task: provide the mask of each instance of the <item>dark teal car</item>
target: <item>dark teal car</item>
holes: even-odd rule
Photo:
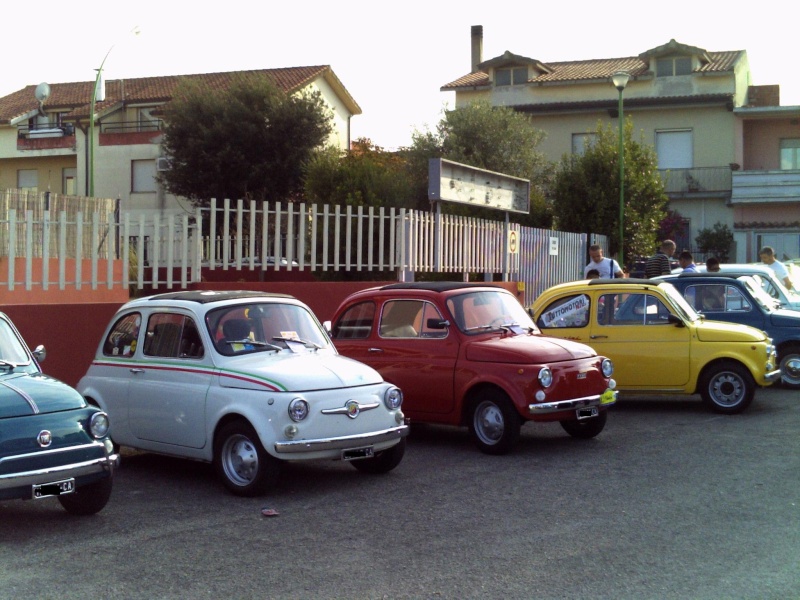
[[[0,502],[11,499],[40,499],[56,497],[66,511],[76,515],[89,515],[101,511],[110,498],[114,471],[120,460],[108,435],[109,423],[107,415],[98,408],[90,406],[75,389],[42,373],[39,364],[46,352],[41,345],[32,353],[7,315],[0,313]]]

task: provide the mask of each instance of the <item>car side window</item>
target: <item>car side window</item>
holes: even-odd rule
[[[615,326],[665,325],[669,323],[670,311],[662,301],[654,295],[642,293],[633,293],[631,294],[607,294],[602,297],[603,304],[609,307],[609,314],[598,320],[601,324]]]
[[[331,336],[334,340],[357,339],[364,339],[370,336],[375,316],[375,303],[370,301],[356,304],[348,308],[341,316],[333,326]]]
[[[588,295],[584,294],[578,294],[559,299],[549,304],[542,313],[536,323],[541,329],[556,328],[554,327],[577,328],[588,326],[590,311],[590,299]]]
[[[155,313],[149,318],[145,335],[144,352],[146,356],[177,358],[202,358],[204,354],[204,348],[196,325],[190,317],[174,313]]]
[[[132,313],[122,317],[114,324],[104,342],[103,347],[103,356],[126,357],[132,357],[136,350],[138,342],[139,330],[141,322],[141,315],[138,313]]]
[[[412,338],[419,337],[419,333],[422,326],[422,315],[425,302],[416,300],[395,300],[384,303],[382,311],[379,332],[380,337],[399,338]]]
[[[448,331],[445,320],[436,306],[429,302],[424,302],[423,304],[419,330],[421,338],[442,338],[447,337]]]

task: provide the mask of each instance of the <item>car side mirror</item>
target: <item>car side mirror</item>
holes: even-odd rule
[[[33,351],[33,355],[36,360],[40,363],[44,361],[46,357],[46,349],[44,345],[38,345]]]
[[[449,320],[446,320],[434,318],[429,318],[426,322],[426,328],[434,330],[442,330],[447,328],[450,324]]]
[[[330,320],[327,320],[322,323],[324,329],[329,336],[332,335],[332,324]]]
[[[670,313],[668,317],[668,323],[674,324],[678,327],[685,327],[685,324],[682,319],[675,315]]]

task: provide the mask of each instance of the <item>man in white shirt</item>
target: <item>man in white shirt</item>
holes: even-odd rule
[[[623,273],[619,265],[615,260],[608,258],[604,258],[602,246],[595,244],[590,246],[589,253],[591,259],[584,269],[584,278],[589,278],[588,273],[591,269],[595,269],[600,273],[599,278],[619,278],[623,277]]]
[[[776,259],[773,247],[765,246],[759,251],[759,255],[762,262],[774,270],[780,280],[783,282],[787,289],[792,290],[793,288],[792,283],[785,265]]]

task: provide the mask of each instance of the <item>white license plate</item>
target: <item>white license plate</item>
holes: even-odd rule
[[[71,493],[75,491],[75,482],[74,478],[71,478],[54,482],[43,484],[34,485],[32,489],[32,495],[34,499],[44,498],[49,497],[62,495]]]
[[[374,448],[371,446],[359,448],[347,449],[342,451],[342,460],[355,460],[372,457],[374,454]]]
[[[589,407],[587,408],[581,408],[576,410],[576,416],[578,420],[586,419],[598,416],[600,410],[596,407]]]

